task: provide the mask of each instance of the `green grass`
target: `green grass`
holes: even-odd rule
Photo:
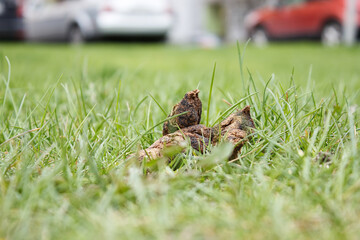
[[[64,45],[1,44],[0,49],[0,212],[0,239],[229,239],[357,239],[360,233],[360,173],[359,128],[360,48],[324,48],[315,44],[295,44],[273,45],[264,49],[247,46],[243,64],[239,64],[236,45],[210,50],[153,45],[92,44],[77,48]],[[200,88],[203,105],[203,122],[211,125],[230,112],[222,98],[233,104],[246,97],[239,107],[250,105],[257,129],[251,141],[245,146],[239,159],[229,162],[223,158],[230,149],[227,145],[219,146],[203,156],[193,155],[187,152],[176,158],[177,163],[166,165],[161,161],[155,162],[148,174],[141,164],[133,160],[125,160],[128,154],[148,146],[161,135],[161,124],[173,105],[181,99],[186,91]],[[5,57],[10,58],[11,72]],[[214,72],[214,83],[210,88]],[[244,76],[242,81],[240,67]]]

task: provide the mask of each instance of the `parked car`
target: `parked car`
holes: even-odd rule
[[[25,20],[27,32],[27,37],[31,40],[67,40],[71,42],[82,42],[94,38],[112,36],[150,36],[165,37],[171,26],[172,22],[172,15],[168,0],[120,0],[122,1],[114,0],[29,0],[25,13]]]
[[[275,6],[270,6],[259,9],[252,12],[246,17],[245,24],[249,35],[255,43],[260,45],[265,43],[269,40],[274,39],[307,38],[317,38],[327,45],[334,45],[339,43],[342,39],[342,33],[345,17],[346,0],[279,0]],[[356,18],[358,29],[360,29],[360,0],[357,0]]]
[[[11,0],[0,0],[0,39],[22,39],[24,34],[23,13],[23,5],[21,1]]]

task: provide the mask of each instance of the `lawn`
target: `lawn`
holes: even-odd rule
[[[262,49],[241,45],[240,59],[236,46],[226,46],[216,49],[154,45],[95,43],[79,47],[49,44],[0,43],[0,239],[242,239],[358,239],[360,232],[360,154],[359,131],[360,47],[324,48],[317,44],[301,43],[276,44]],[[180,154],[168,165],[161,159],[148,165],[126,157],[141,148],[146,148],[161,136],[161,123],[166,117],[162,109],[168,113],[187,91],[199,88],[203,106],[202,124],[209,113],[209,125],[230,107],[222,99],[234,104],[240,102],[238,108],[250,105],[256,128],[255,133],[235,161],[227,162],[228,145],[213,146],[203,155],[190,150]],[[216,63],[210,108],[208,104],[210,86],[215,63]]]

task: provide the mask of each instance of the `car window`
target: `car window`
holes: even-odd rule
[[[282,7],[283,6],[287,6],[301,4],[307,1],[305,0],[279,0],[279,2],[278,6]]]
[[[46,3],[58,3],[63,2],[66,0],[45,0]]]

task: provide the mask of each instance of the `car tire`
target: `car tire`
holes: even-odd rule
[[[76,45],[83,44],[85,41],[85,39],[81,30],[78,26],[75,25],[71,27],[69,31],[68,38],[69,43]]]
[[[155,41],[162,42],[166,42],[167,40],[167,34],[166,33],[164,34],[160,34],[156,36],[155,37]]]
[[[340,24],[335,22],[333,22],[326,24],[323,28],[321,34],[321,41],[324,46],[335,46],[339,45],[342,41],[343,34],[342,33],[342,29]]]
[[[250,38],[251,36],[251,41],[257,46],[262,47],[260,46],[264,46],[268,44],[269,40],[266,30],[262,27],[256,27],[251,33]]]

